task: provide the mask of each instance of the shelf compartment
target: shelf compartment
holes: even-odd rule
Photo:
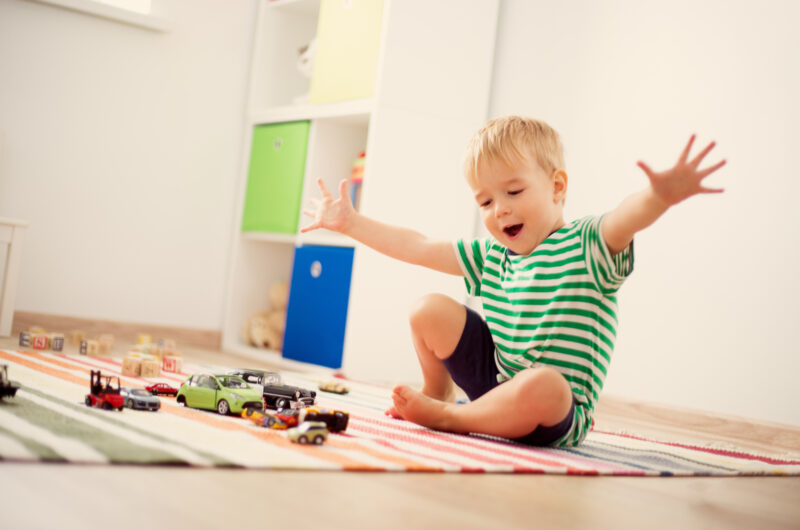
[[[310,123],[306,121],[293,122],[258,126],[254,128],[244,209],[241,228],[244,233],[256,231],[275,233],[296,234],[306,160]]]

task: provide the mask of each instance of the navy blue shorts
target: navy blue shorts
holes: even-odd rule
[[[499,385],[497,378],[499,372],[495,363],[494,351],[495,347],[487,324],[478,313],[465,306],[467,317],[463,332],[453,354],[443,362],[455,383],[466,393],[470,400],[474,400]],[[573,425],[575,402],[574,398],[569,412],[562,422],[552,426],[539,426],[529,434],[514,440],[528,445],[539,446],[548,446],[566,434]]]

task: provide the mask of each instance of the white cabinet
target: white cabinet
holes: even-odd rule
[[[461,158],[468,138],[486,121],[499,0],[383,0],[378,19],[379,29],[365,27],[356,36],[378,41],[373,88],[364,91],[364,67],[347,64],[352,54],[367,62],[371,54],[350,52],[353,42],[343,42],[342,34],[353,36],[355,29],[330,28],[348,17],[348,9],[365,8],[367,20],[374,19],[379,0],[263,0],[259,8],[245,126],[247,139],[239,179],[237,215],[229,269],[223,335],[223,349],[286,364],[279,353],[245,346],[240,336],[241,324],[254,312],[266,308],[269,286],[278,280],[290,281],[295,246],[312,244],[355,247],[343,356],[343,370],[353,378],[412,381],[421,378],[408,329],[408,311],[412,302],[429,291],[442,292],[464,300],[463,280],[393,261],[336,234],[317,231],[306,234],[242,232],[242,220],[250,170],[252,132],[261,125],[306,120],[310,122],[301,203],[306,206],[309,197],[318,195],[315,178],[322,178],[333,191],[341,179],[348,177],[356,155],[367,151],[360,211],[382,221],[410,227],[432,236],[449,239],[472,236],[475,224],[474,204],[461,173]],[[320,9],[324,31],[317,40],[317,55],[324,63],[311,81],[297,70],[297,50],[316,36]],[[346,99],[349,85],[323,86],[338,73],[353,82],[355,99]],[[296,97],[310,92],[313,103],[296,104]],[[331,34],[337,45],[324,48]],[[341,59],[341,69],[330,66]]]

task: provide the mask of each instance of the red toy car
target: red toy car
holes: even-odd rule
[[[86,394],[85,404],[90,407],[97,407],[109,410],[116,409],[120,411],[124,408],[124,399],[120,392],[120,382],[118,377],[114,376],[103,376],[99,370],[90,372],[90,394]],[[116,381],[116,387],[112,384]]]
[[[145,389],[153,395],[159,395],[176,396],[179,390],[165,383],[156,383],[145,387]]]

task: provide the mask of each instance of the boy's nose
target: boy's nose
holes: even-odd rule
[[[510,213],[510,209],[505,201],[495,200],[495,216],[499,218],[504,216]]]

